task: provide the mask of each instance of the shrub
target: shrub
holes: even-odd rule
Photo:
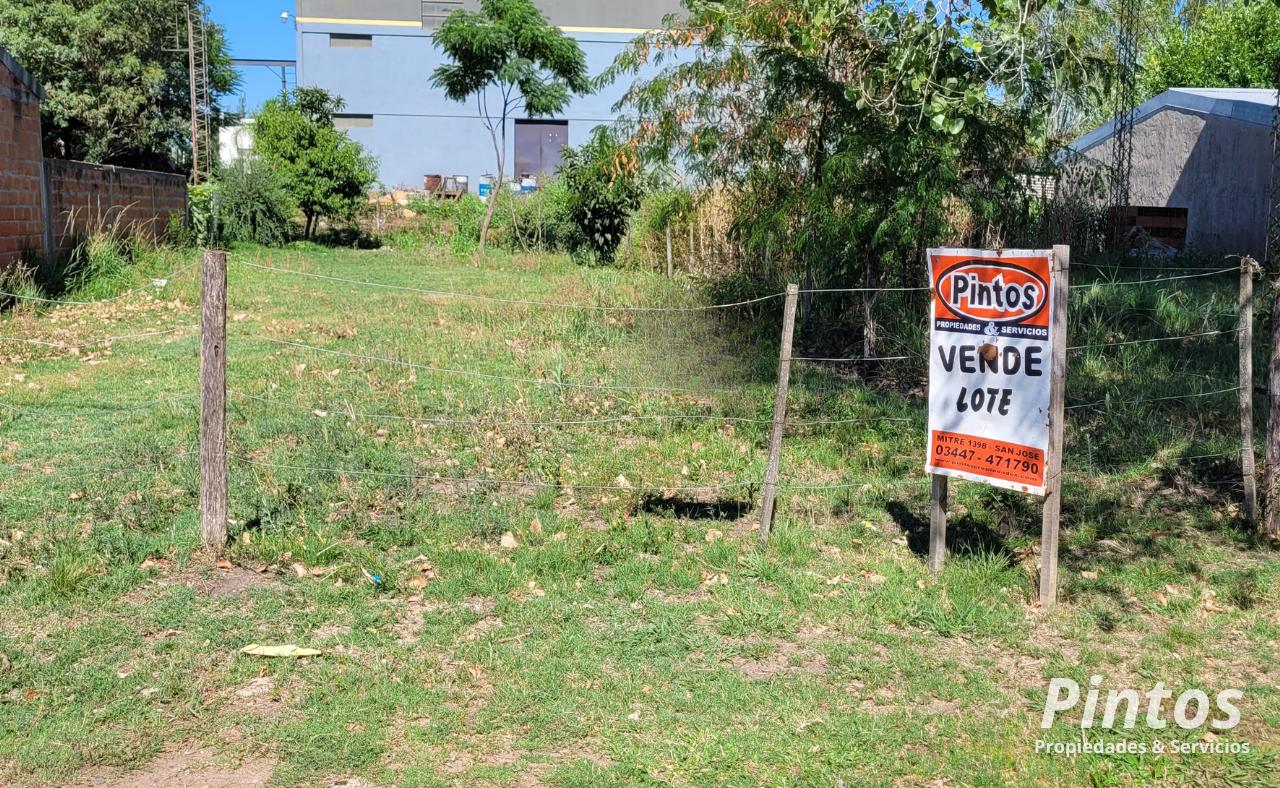
[[[218,184],[218,217],[221,239],[227,242],[253,242],[277,247],[287,242],[293,231],[292,220],[296,206],[281,175],[266,162],[255,157],[238,160],[224,170]]]
[[[566,149],[561,175],[565,186],[569,214],[580,231],[585,242],[602,262],[612,262],[618,247],[626,234],[630,216],[639,206],[643,191],[639,161],[627,147],[619,143],[609,127],[599,127],[589,141],[577,149]]]
[[[464,194],[458,199],[443,199],[415,195],[410,197],[407,207],[424,220],[421,231],[429,243],[440,245],[448,244],[455,253],[464,254],[472,252],[479,246],[480,229],[487,208],[484,202],[474,195]]]

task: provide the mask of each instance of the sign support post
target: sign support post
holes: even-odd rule
[[[1070,246],[1060,245],[1054,247],[1052,277],[1053,296],[1049,335],[1056,340],[1052,343],[1049,413],[1049,443],[1046,458],[1045,496],[1043,501],[1042,522],[1040,588],[1040,604],[1044,609],[1056,605],[1058,586],[1058,555],[1061,502],[1064,429],[1067,335],[1067,307],[1069,288]]]
[[[941,572],[944,564],[947,521],[948,477],[940,474],[932,474],[932,481],[928,565],[930,570],[936,574]]]

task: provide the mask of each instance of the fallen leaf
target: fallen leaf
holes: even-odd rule
[[[500,547],[503,549],[514,549],[519,545],[514,535],[511,531],[507,531],[502,534],[500,541]]]
[[[275,658],[295,658],[321,655],[322,651],[316,649],[300,647],[292,644],[282,645],[269,645],[251,644],[240,649],[240,653],[251,655]]]
[[[218,559],[215,564],[215,566],[218,570],[227,571],[234,569],[234,565],[227,559]]]
[[[295,563],[290,566],[297,577],[303,578],[308,576],[308,571],[302,563]]]

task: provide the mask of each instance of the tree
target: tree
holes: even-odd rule
[[[1280,7],[1272,0],[1240,0],[1205,6],[1190,25],[1171,23],[1164,30],[1144,59],[1141,80],[1144,96],[1149,97],[1174,87],[1214,87],[1273,88],[1280,73]]]
[[[551,25],[530,0],[481,0],[479,12],[453,11],[436,33],[436,42],[452,61],[437,68],[432,77],[433,86],[443,89],[450,100],[462,102],[475,98],[480,117],[490,135],[496,158],[497,172],[492,194],[499,192],[504,184],[508,119],[522,111],[531,117],[548,116],[564,110],[572,95],[591,92],[584,53],[573,39]],[[484,250],[496,202],[491,195],[481,230],[480,251]]]
[[[179,16],[174,0],[0,0],[0,41],[45,87],[49,97],[41,106],[46,155],[102,163],[177,172],[190,169],[190,118],[187,56],[173,49]],[[214,98],[232,93],[237,83],[222,28],[207,22],[211,89]],[[220,113],[213,118],[215,127],[224,122]]]
[[[588,244],[603,263],[611,262],[626,232],[629,218],[639,206],[643,191],[639,159],[628,145],[621,145],[607,125],[597,128],[588,142],[577,149],[566,149],[565,162],[560,174],[566,188],[569,213]]]
[[[1051,101],[1070,74],[1065,53],[1044,33],[1048,12],[1061,10],[1067,0],[959,4],[936,2],[885,3],[874,0],[725,0],[714,3],[690,3],[688,17],[640,40],[620,57],[608,76],[653,74],[632,86],[621,105],[642,156],[651,162],[680,161],[699,182],[733,196],[735,241],[761,256],[769,247],[777,252],[771,277],[794,277],[812,288],[921,285],[923,249],[939,243],[1012,245],[1029,221],[1028,195],[1019,178],[1047,150]],[[858,298],[863,312],[863,356],[877,355],[871,295]],[[829,297],[816,306],[835,314],[846,306]],[[919,308],[899,299],[897,312]]]
[[[313,237],[321,218],[348,219],[367,198],[369,190],[376,180],[376,160],[365,151],[361,145],[333,127],[333,114],[344,108],[343,100],[317,88],[298,88],[289,95],[268,101],[255,120],[253,128],[255,154],[282,176],[289,192],[306,219],[305,238]]]

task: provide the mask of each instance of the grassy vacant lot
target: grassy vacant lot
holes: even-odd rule
[[[197,283],[192,271],[109,304],[20,310],[0,320],[0,335],[66,342],[171,329],[175,332],[74,351],[0,342],[0,783],[45,785],[116,780],[138,772],[155,784],[212,781],[324,784],[357,777],[366,784],[1011,784],[1257,783],[1275,780],[1280,729],[1280,574],[1274,552],[1245,533],[1238,514],[1238,461],[1233,452],[1234,394],[1144,403],[1130,401],[1234,386],[1231,335],[1074,353],[1070,400],[1107,403],[1071,411],[1061,605],[1050,613],[1034,606],[1039,518],[1033,501],[974,485],[953,485],[953,556],[938,579],[923,567],[927,511],[921,390],[911,379],[869,388],[835,365],[796,368],[779,521],[767,549],[752,534],[776,368],[777,302],[720,313],[614,313],[435,297],[262,271],[243,263],[501,298],[596,304],[698,305],[699,293],[651,274],[579,268],[560,258],[493,256],[480,261],[408,248],[395,251],[247,250],[234,255],[229,279],[233,544],[221,569],[196,550]],[[1244,689],[1241,726],[1219,738],[1251,743],[1250,755],[1075,758],[1034,754],[1035,739],[1078,740],[1078,711],[1043,733],[1038,726],[1049,678],[1101,674],[1105,688]],[[1233,277],[1136,288],[1097,287],[1075,291],[1073,345],[1231,328]],[[238,653],[250,643],[314,646],[323,656],[273,661]],[[195,259],[177,254],[149,261],[140,283]],[[1143,728],[1090,735],[1090,739],[1152,739]],[[397,364],[312,350],[279,341],[405,362]],[[1171,725],[1162,739],[1202,740]]]

